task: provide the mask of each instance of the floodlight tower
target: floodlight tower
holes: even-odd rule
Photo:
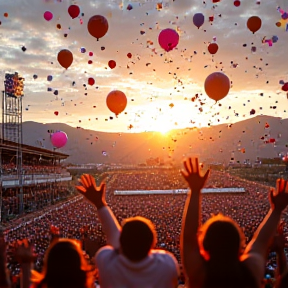
[[[22,126],[22,101],[24,94],[24,78],[20,76],[16,71],[14,74],[6,73],[5,76],[4,85],[5,89],[2,93],[2,141],[11,141],[15,142],[17,146],[16,157],[16,161],[17,173],[19,184],[19,191],[18,195],[19,201],[19,212],[21,215],[24,211],[23,206],[23,179],[22,156],[22,145],[23,141]]]

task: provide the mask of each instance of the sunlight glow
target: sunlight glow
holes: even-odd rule
[[[147,128],[144,130],[159,132],[164,135],[168,133],[171,130],[175,128],[175,127],[172,120],[174,118],[167,114],[161,114],[163,115],[158,115],[158,116],[154,118],[155,117],[149,118],[151,117],[145,119],[145,124],[143,123]]]

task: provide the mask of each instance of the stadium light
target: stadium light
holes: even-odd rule
[[[5,82],[4,80],[5,90],[6,94],[11,97],[23,97],[24,95],[24,80],[26,80],[22,77],[16,72],[14,74],[6,73],[5,76]]]

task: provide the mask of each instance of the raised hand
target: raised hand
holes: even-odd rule
[[[81,185],[77,186],[76,187],[77,190],[89,201],[99,209],[104,206],[108,206],[107,205],[105,198],[106,189],[106,185],[103,181],[98,188],[96,184],[95,180],[92,176],[88,174],[83,174],[79,180],[79,181]]]
[[[27,239],[22,240],[24,241],[18,241],[18,247],[17,247],[15,252],[15,256],[17,260],[20,264],[31,263],[33,263],[36,258],[37,255],[35,254],[33,250],[33,246],[28,243]]]
[[[201,190],[204,186],[209,175],[210,171],[210,169],[208,169],[204,176],[201,176],[199,170],[199,166],[198,159],[197,157],[195,158],[189,158],[183,162],[184,164],[184,168],[186,168],[180,171],[182,175],[189,185],[190,189],[194,192],[200,192]]]
[[[277,179],[276,184],[276,190],[273,188],[270,189],[270,195],[269,193],[270,199],[270,204],[272,209],[281,212],[285,209],[288,204],[288,192],[287,181],[283,179]]]

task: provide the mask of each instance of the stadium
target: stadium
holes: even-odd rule
[[[0,78],[1,91],[0,146],[0,288],[288,288],[288,81],[287,70],[288,1],[239,1],[214,0],[208,1],[170,0],[19,0],[0,2],[1,67]]]

